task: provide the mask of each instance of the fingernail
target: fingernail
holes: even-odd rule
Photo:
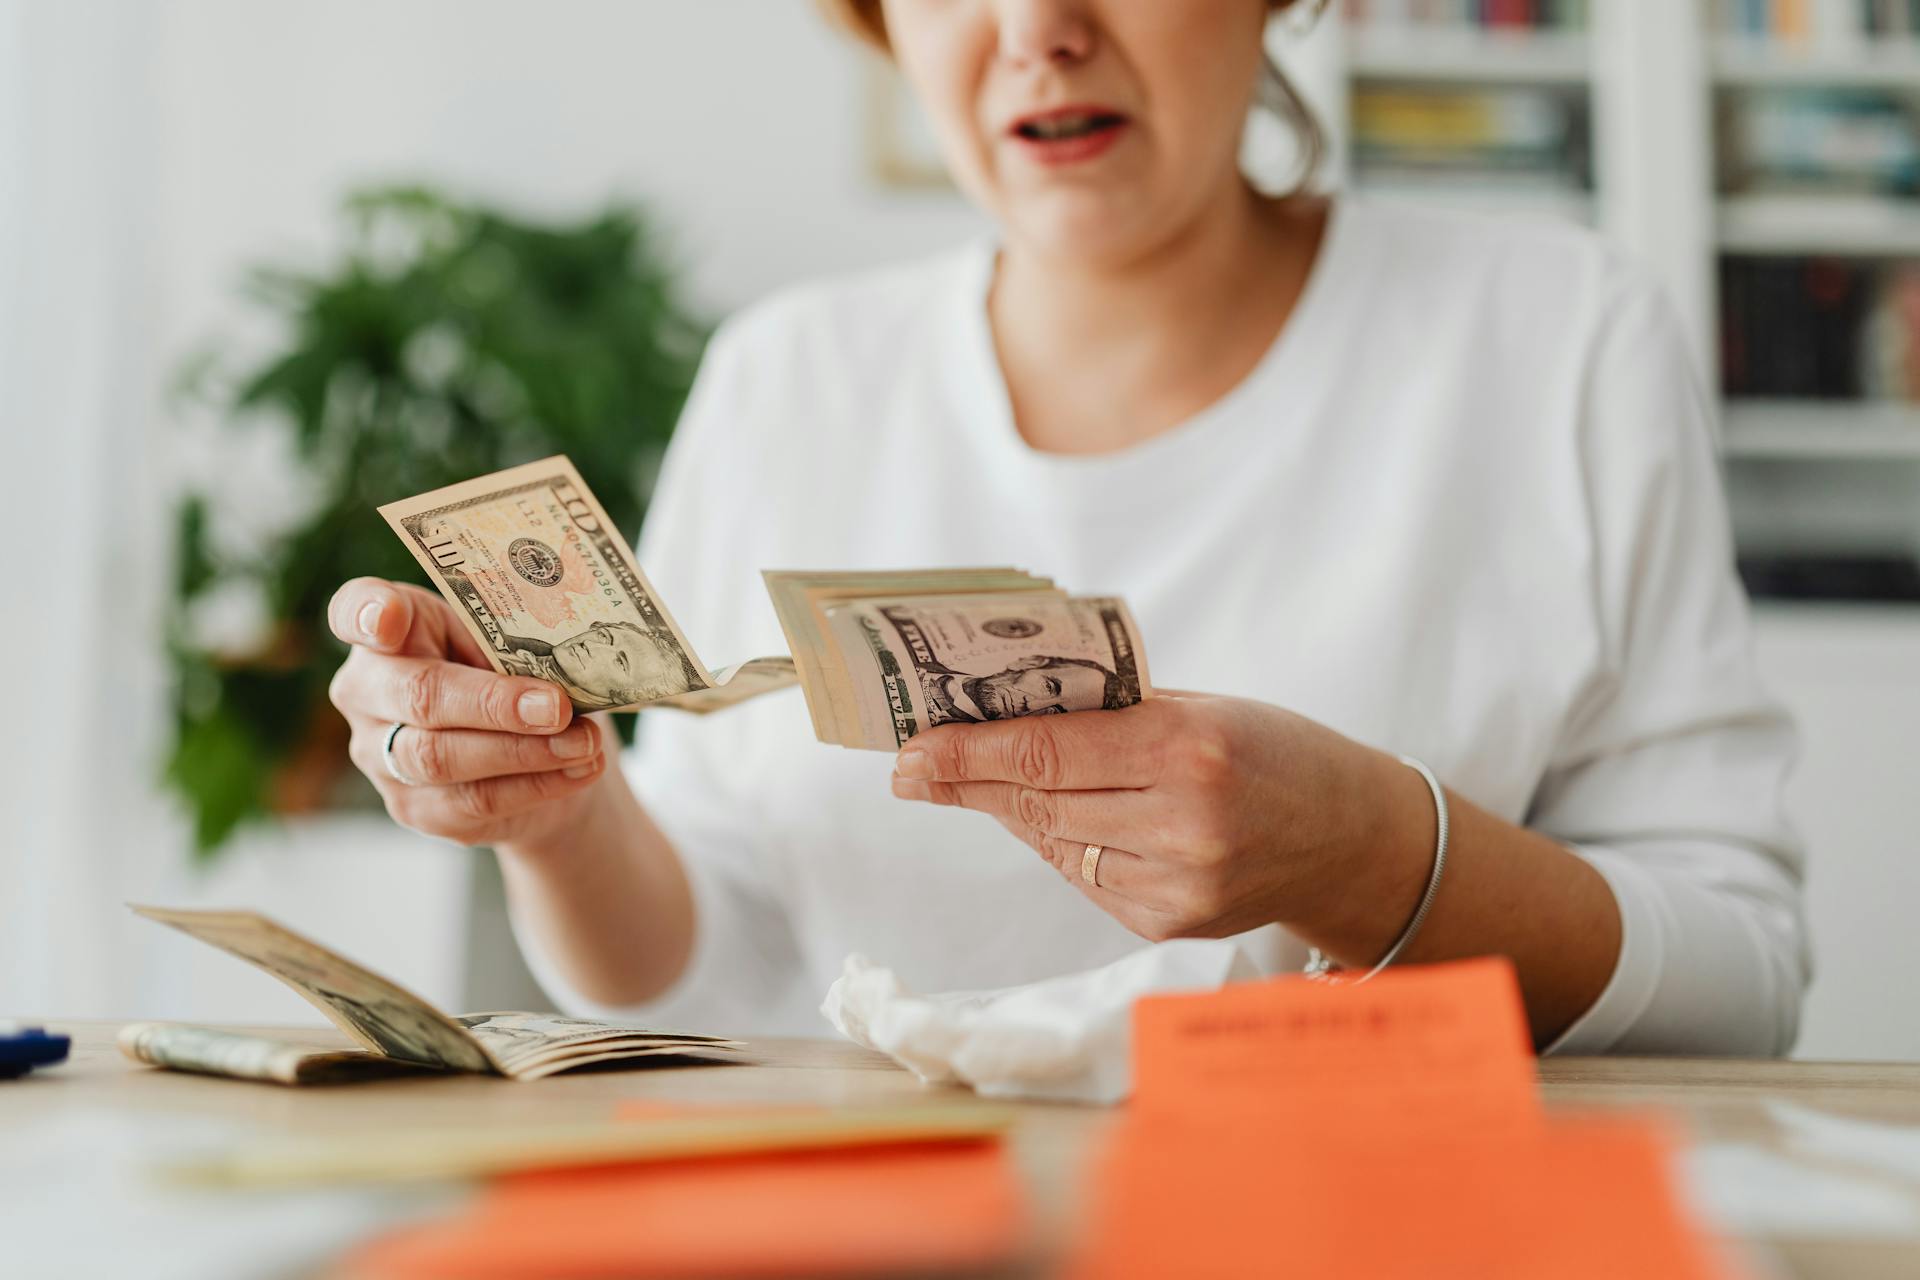
[[[922,780],[932,779],[934,773],[932,759],[926,751],[915,749],[909,749],[901,752],[897,758],[895,768],[895,775],[905,779]]]
[[[896,797],[909,800],[924,801],[931,799],[931,789],[928,783],[904,779],[897,776],[892,780],[892,792]]]
[[[377,625],[385,607],[381,601],[373,601],[363,606],[357,615],[356,624],[363,636],[370,640],[377,640]]]
[[[560,724],[562,711],[558,693],[552,690],[535,690],[523,694],[517,704],[518,712],[524,723],[532,727],[552,727]]]
[[[567,731],[548,739],[550,750],[557,759],[577,759],[591,753],[594,748],[591,732],[582,728]]]
[[[571,767],[563,771],[565,777],[576,780],[588,777],[595,773],[598,765],[594,763],[588,763]]]

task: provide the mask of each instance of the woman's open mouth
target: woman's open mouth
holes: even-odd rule
[[[1062,165],[1086,162],[1106,152],[1122,137],[1131,122],[1122,114],[1096,106],[1073,106],[1023,117],[1011,126],[1010,135],[1026,153],[1043,164]]]

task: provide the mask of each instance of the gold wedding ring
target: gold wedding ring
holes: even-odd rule
[[[1089,844],[1085,846],[1081,867],[1081,876],[1085,883],[1098,887],[1097,877],[1099,860],[1104,850],[1104,846],[1097,844]]]

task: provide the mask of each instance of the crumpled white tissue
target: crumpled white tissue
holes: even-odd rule
[[[1131,1087],[1130,1008],[1136,998],[1147,993],[1207,989],[1260,976],[1251,961],[1230,941],[1185,939],[1156,944],[1099,969],[1001,990],[916,996],[892,972],[855,953],[846,959],[842,975],[828,991],[820,1011],[850,1040],[887,1054],[929,1083],[965,1083],[986,1097],[1112,1103],[1127,1097]]]

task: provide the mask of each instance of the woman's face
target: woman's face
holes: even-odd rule
[[[958,183],[1000,222],[1010,239],[1092,261],[1124,261],[1150,251],[1178,234],[1239,181],[1239,143],[1261,64],[1268,0],[883,0],[895,58],[930,114]]]

